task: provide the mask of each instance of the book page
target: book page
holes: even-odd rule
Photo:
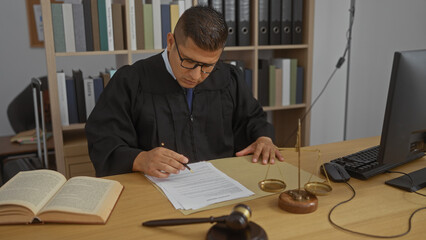
[[[32,171],[23,171],[17,174],[2,187],[0,189],[0,205],[15,204],[22,205],[30,209],[33,213],[37,213],[49,200],[66,181],[65,177],[61,174],[55,171],[49,170],[34,170]]]
[[[111,209],[108,210],[111,211],[120,193],[123,186],[116,181],[91,177],[74,177],[69,179],[57,193],[46,205],[41,212],[45,213],[51,211],[57,211],[77,213],[88,214],[95,214],[103,210],[102,207],[105,203],[112,203]],[[40,217],[43,221],[42,215],[44,214],[40,214]],[[49,219],[53,219],[50,216]]]

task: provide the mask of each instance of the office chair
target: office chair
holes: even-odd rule
[[[33,78],[31,82],[19,95],[15,97],[9,105],[7,111],[8,118],[13,130],[17,133],[27,130],[35,129],[39,130],[40,122],[42,122],[42,128],[46,131],[51,128],[49,100],[47,94],[48,85],[47,84],[47,77],[42,77],[37,79]],[[19,172],[24,171],[44,168],[48,167],[46,145],[45,141],[37,141],[37,154],[27,154],[8,157],[4,159],[1,159],[0,186]],[[41,144],[43,144],[44,149],[44,164]],[[37,101],[37,105],[34,105],[34,97]],[[40,116],[44,113],[44,118]],[[45,118],[49,121],[44,122]],[[41,107],[41,102],[43,102],[43,106]],[[39,100],[43,97],[43,101]],[[38,139],[40,139],[40,135],[38,135]]]

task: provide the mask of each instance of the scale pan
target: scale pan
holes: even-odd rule
[[[285,190],[286,186],[286,185],[283,181],[276,179],[267,179],[260,181],[258,184],[260,189],[266,192],[280,192]]]
[[[306,183],[304,187],[306,191],[307,191],[315,195],[326,195],[330,192],[332,191],[332,187],[328,184],[323,182],[308,182],[310,183]]]

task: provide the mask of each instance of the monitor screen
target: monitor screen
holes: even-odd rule
[[[385,113],[378,158],[378,162],[383,165],[387,165],[387,169],[395,167],[423,156],[425,152],[426,126],[426,50],[409,51],[395,52],[394,57]]]

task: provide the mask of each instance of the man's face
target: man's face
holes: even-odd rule
[[[204,81],[208,77],[209,73],[203,73],[207,71],[205,70],[210,70],[216,63],[219,59],[222,52],[222,49],[214,51],[207,51],[202,49],[197,46],[191,38],[182,39],[174,38],[173,34],[169,33],[167,36],[167,46],[169,61],[173,72],[178,82],[182,87],[187,88],[193,88]],[[181,63],[181,59],[185,59],[185,62],[190,65],[183,65],[191,67],[197,65],[194,69],[189,69],[182,67]],[[201,68],[200,64],[206,66]]]

